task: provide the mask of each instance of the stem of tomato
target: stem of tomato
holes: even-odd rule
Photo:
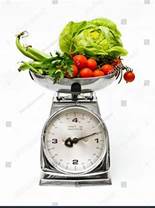
[[[121,82],[123,75],[122,69],[120,69],[120,79],[118,83],[119,84]]]

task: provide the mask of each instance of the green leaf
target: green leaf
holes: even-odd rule
[[[68,23],[65,27],[63,31],[61,32],[59,40],[60,49],[64,52],[68,54],[72,53],[72,40],[75,34],[77,34],[79,30],[85,26],[87,24],[86,21],[79,22],[75,23],[71,21],[71,22]]]

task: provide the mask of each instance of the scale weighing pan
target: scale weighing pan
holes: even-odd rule
[[[54,83],[52,78],[47,75],[39,75],[29,71],[30,75],[32,79],[33,80],[42,86],[51,90],[56,91],[66,90],[70,90],[72,84],[77,83],[81,84],[82,90],[89,90],[93,91],[100,90],[111,84],[116,78],[116,71],[108,75],[100,77],[82,78],[64,78],[59,81],[56,83]]]

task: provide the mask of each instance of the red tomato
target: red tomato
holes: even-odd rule
[[[104,73],[104,75],[106,75],[112,73],[114,70],[113,66],[109,64],[106,64],[101,67],[103,68],[101,68]]]
[[[93,76],[95,77],[104,76],[104,72],[101,70],[97,69],[93,71]]]
[[[135,75],[132,71],[128,71],[124,73],[124,78],[126,82],[131,82],[135,79]]]
[[[85,68],[83,67],[87,67],[87,58],[83,55],[75,55],[73,58],[73,60],[76,66],[80,69]]]
[[[95,70],[97,67],[97,63],[93,58],[89,58],[87,61],[87,67],[93,70]]]
[[[72,65],[73,73],[73,77],[76,77],[78,74],[78,69],[76,65]]]
[[[89,68],[84,68],[80,70],[80,77],[86,78],[87,77],[92,77],[93,75],[93,71]]]
[[[69,78],[76,77],[78,74],[78,69],[76,65],[72,65],[72,72],[73,70],[72,75],[71,77],[68,73],[68,71],[65,75],[65,77]]]

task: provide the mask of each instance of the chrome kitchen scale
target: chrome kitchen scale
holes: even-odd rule
[[[106,126],[101,117],[97,100],[97,98],[94,91],[104,88],[110,84],[115,80],[115,72],[104,77],[84,78],[75,78],[71,79],[65,78],[54,84],[52,79],[48,76],[39,75],[29,72],[32,79],[41,85],[51,90],[55,90],[56,93],[53,99],[49,117],[44,125],[41,137],[41,154],[40,160],[41,166],[41,174],[40,185],[67,184],[83,185],[86,184],[94,185],[101,184],[111,184],[110,169],[110,150],[108,132]]]

